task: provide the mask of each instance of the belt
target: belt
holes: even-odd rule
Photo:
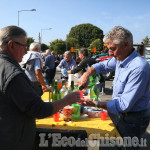
[[[147,111],[148,109],[144,110],[135,112],[130,112],[122,113],[123,116],[135,115],[136,113],[136,115],[139,114],[140,114]]]

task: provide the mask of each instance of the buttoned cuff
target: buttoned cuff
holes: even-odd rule
[[[111,101],[107,101],[107,108],[110,112],[114,114],[119,115],[120,113],[117,108],[116,105],[116,100],[109,100]]]

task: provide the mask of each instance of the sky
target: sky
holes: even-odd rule
[[[49,43],[56,39],[60,39],[65,40],[66,36],[70,32],[71,28],[77,25],[85,23],[89,23],[94,25],[98,27],[103,30],[104,34],[105,34],[115,26],[121,25],[131,31],[133,35],[134,40],[134,44],[141,43],[142,39],[148,36],[150,39],[150,0],[12,0],[0,0],[0,28],[11,25],[18,25],[18,11],[23,10],[27,10],[36,9],[36,11],[25,11],[19,12],[19,26],[24,29],[27,33],[29,37],[33,37],[37,43],[39,40],[39,33],[42,34],[42,43],[49,45]]]

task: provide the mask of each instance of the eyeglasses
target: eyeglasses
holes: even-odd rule
[[[23,46],[26,51],[27,49],[27,45],[14,41],[17,45]]]

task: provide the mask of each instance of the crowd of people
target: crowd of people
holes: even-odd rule
[[[8,26],[0,29],[0,65],[1,63],[0,72],[0,149],[7,150],[31,150],[33,147],[35,137],[36,129],[35,119],[48,117],[57,112],[65,106],[70,105],[74,103],[78,103],[82,105],[94,106],[108,110],[109,115],[121,136],[122,137],[136,137],[140,139],[145,132],[150,120],[150,66],[133,48],[133,37],[130,31],[120,26],[117,26],[110,30],[104,37],[104,41],[109,49],[109,53],[115,57],[100,63],[95,63],[94,59],[89,57],[86,49],[79,49],[79,55],[81,62],[77,65],[70,52],[66,51],[62,60],[55,57],[54,51],[46,50],[46,56],[42,58],[39,54],[40,46],[38,43],[31,43],[29,52],[26,51],[27,41],[27,33],[22,28],[15,26]],[[41,98],[42,93],[48,90],[46,85],[50,85],[55,75],[56,70],[61,71],[63,76],[65,79],[69,73],[73,74],[79,72],[81,73],[81,77],[79,80],[79,87],[87,87],[89,82],[89,77],[92,75],[110,71],[115,71],[115,74],[112,100],[106,101],[99,101],[95,102],[90,99],[80,98],[80,94],[77,92],[70,93],[63,98],[54,102],[43,102]],[[138,147],[131,146],[125,149],[138,149]],[[44,67],[44,72],[42,75],[42,71]]]

